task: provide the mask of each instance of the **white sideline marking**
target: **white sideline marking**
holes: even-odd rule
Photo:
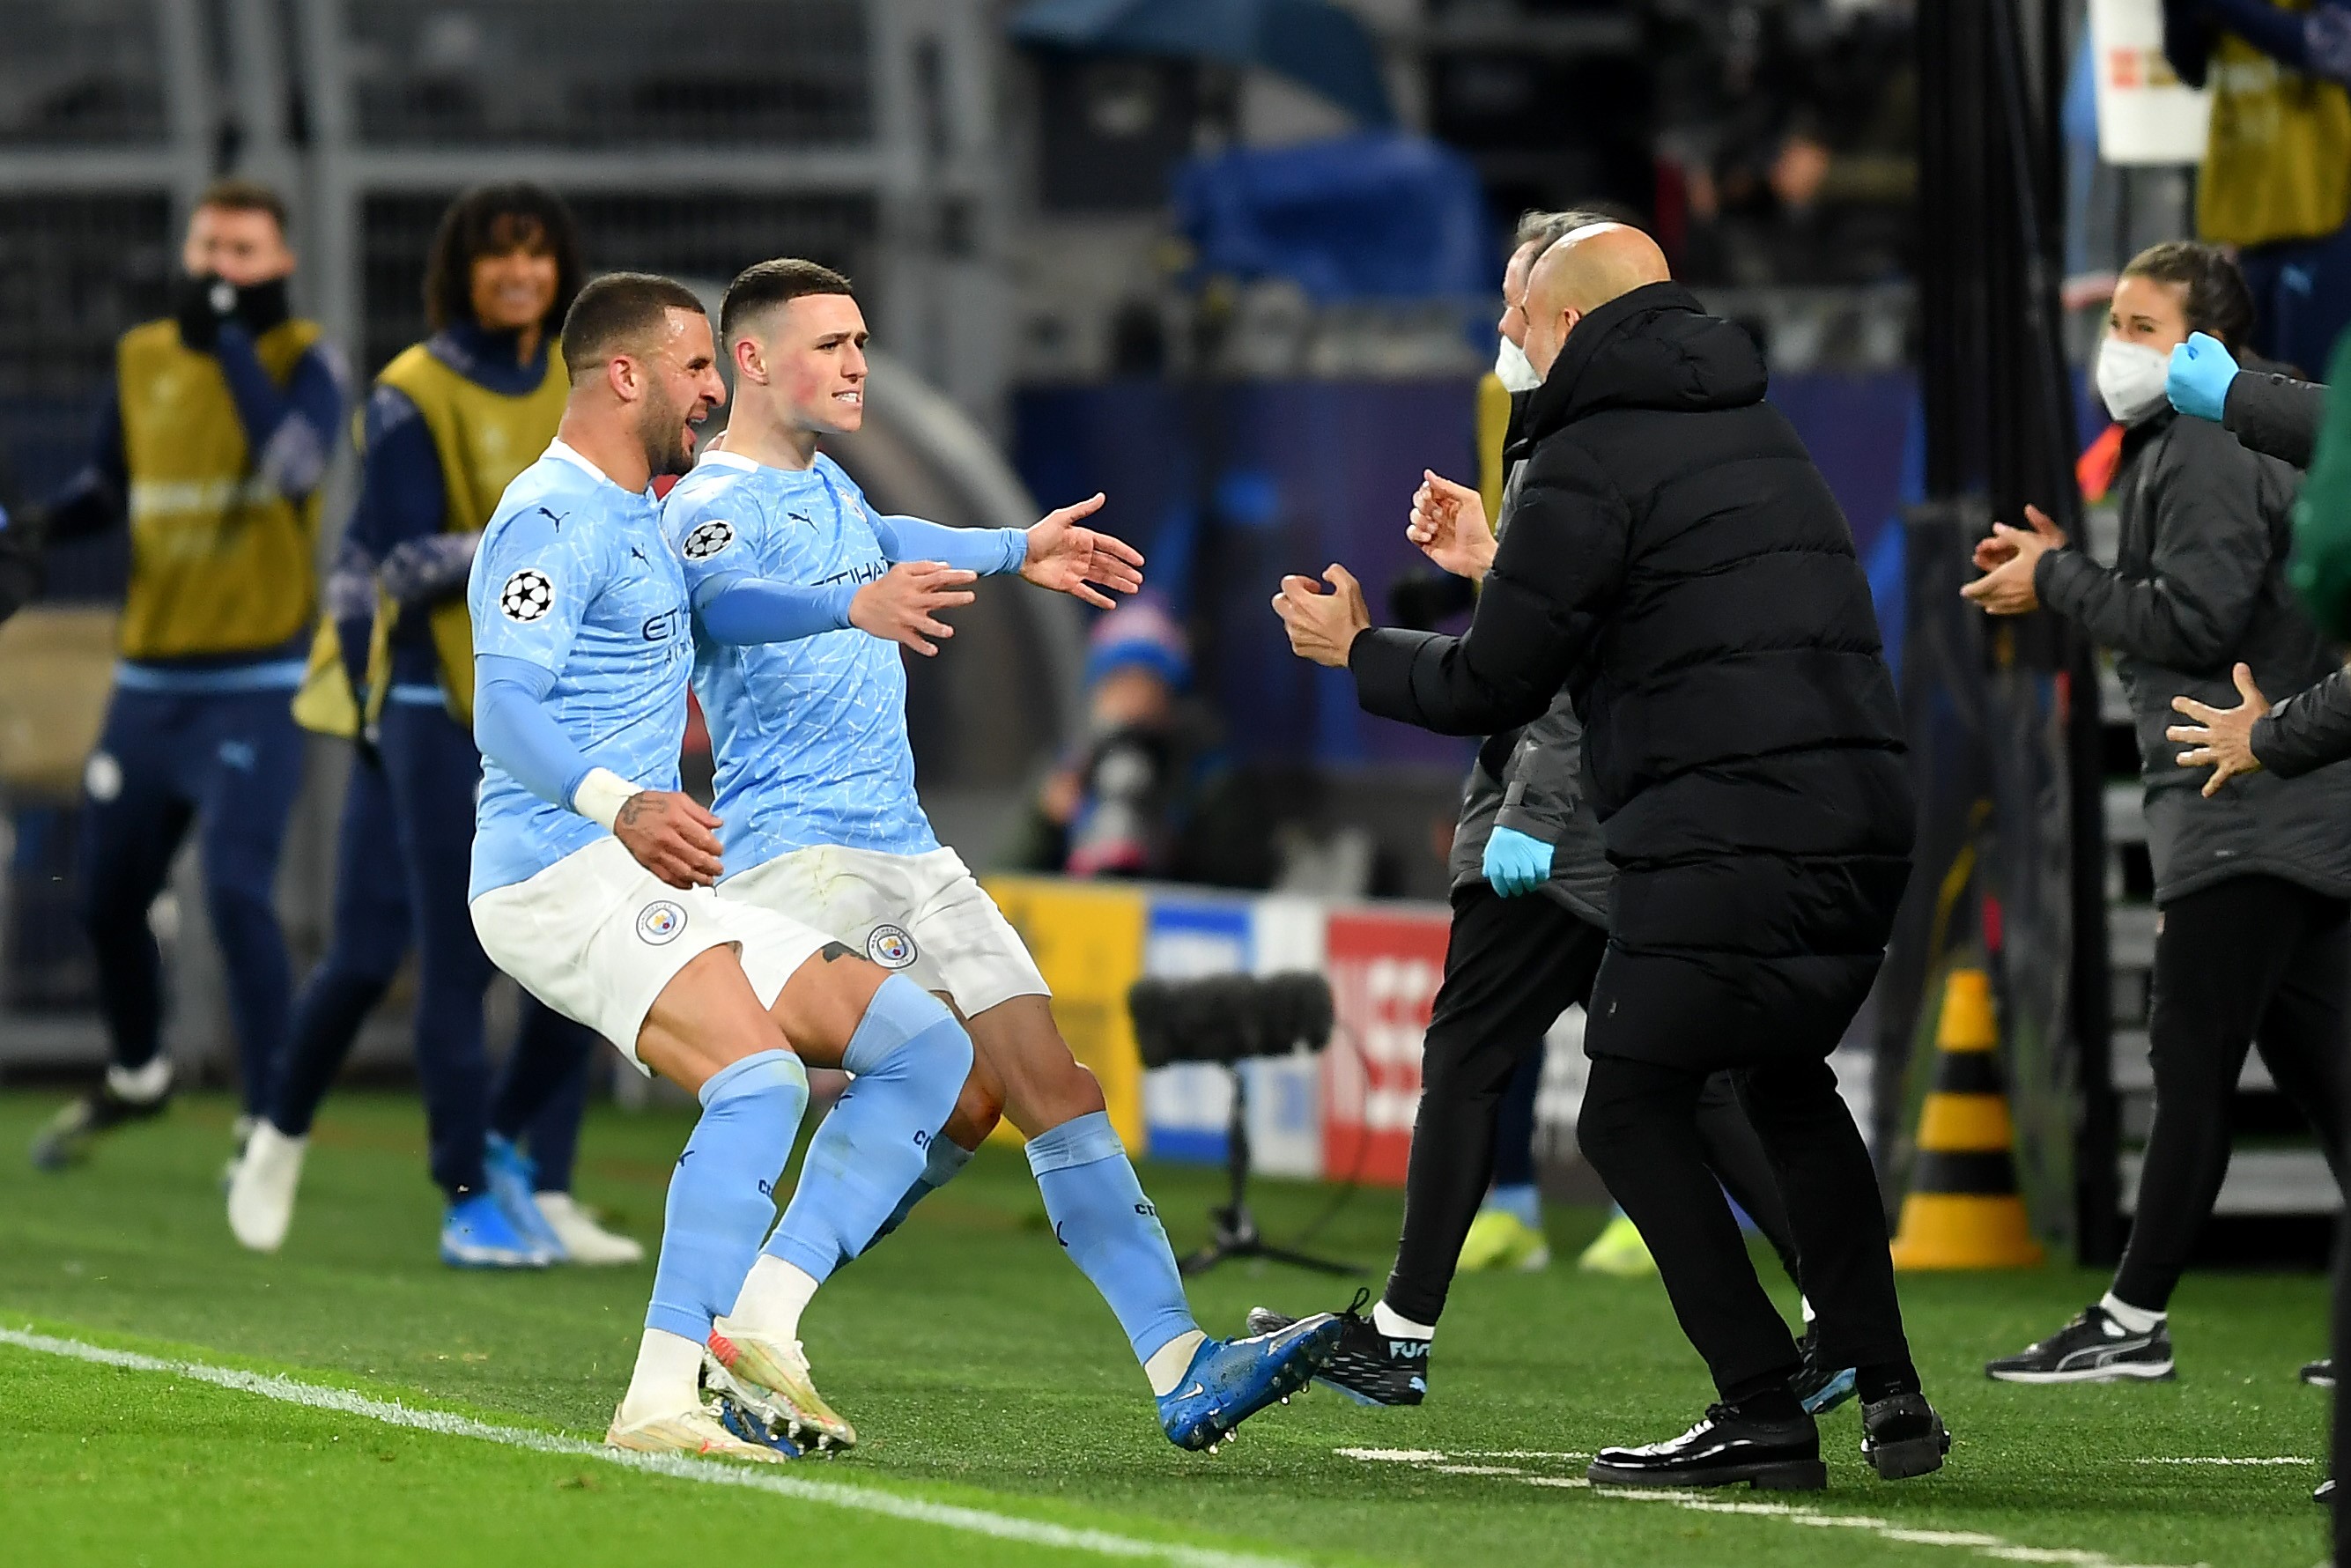
[[[674,1479],[763,1490],[805,1501],[1027,1543],[1114,1558],[1166,1561],[1190,1568],[1296,1568],[1289,1560],[1166,1543],[900,1496],[875,1489],[778,1474],[723,1461],[624,1451],[562,1434],[492,1424],[448,1412],[413,1407],[284,1376],[155,1357],[34,1333],[0,1328],[0,1344],[133,1371],[168,1374],[297,1406],[338,1412],[394,1427],[486,1441],[526,1450],[593,1459]]]
[[[2220,1466],[2226,1467],[2274,1467],[2315,1465],[2317,1460],[2298,1457],[2238,1458],[2227,1457],[2145,1457],[2135,1458],[2132,1462],[2141,1465]]]
[[[1763,1501],[1742,1501],[1694,1490],[1590,1488],[1595,1496],[1619,1501],[1658,1502],[1696,1512],[1771,1518],[1799,1526],[1865,1530],[1884,1540],[1908,1544],[1969,1549],[1980,1556],[2008,1562],[2074,1565],[2077,1568],[2132,1568],[2101,1552],[2074,1549],[2052,1549],[2018,1545],[1995,1535],[1975,1531],[1911,1529],[1877,1517],[1825,1513],[1799,1505]],[[1590,1457],[1581,1453],[1550,1453],[1529,1450],[1455,1451],[1341,1448],[1334,1454],[1365,1462],[1403,1463],[1440,1474],[1510,1477],[1522,1485],[1558,1489],[1590,1489],[1585,1478],[1531,1475],[1512,1467],[1451,1463],[1461,1458],[1502,1457],[1578,1460]],[[2300,1459],[2187,1459],[2158,1462],[2241,1464],[2304,1464]]]

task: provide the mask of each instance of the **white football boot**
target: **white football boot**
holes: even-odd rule
[[[764,1421],[770,1430],[804,1450],[844,1450],[854,1447],[858,1439],[853,1427],[833,1410],[813,1386],[811,1373],[799,1341],[779,1339],[740,1327],[723,1316],[716,1321],[705,1345],[705,1385]]]
[[[569,1263],[591,1266],[628,1265],[642,1262],[645,1255],[643,1245],[632,1238],[601,1228],[590,1210],[577,1202],[570,1193],[541,1192],[535,1196],[537,1207],[563,1248]]]
[[[288,1229],[307,1147],[307,1137],[288,1137],[265,1118],[256,1124],[236,1164],[229,1186],[226,1207],[229,1224],[238,1242],[249,1249],[271,1254],[279,1249]]]
[[[691,1456],[733,1458],[760,1463],[785,1463],[795,1456],[788,1448],[743,1438],[727,1430],[711,1411],[698,1407],[622,1426],[618,1409],[604,1438],[607,1447],[643,1453],[674,1453]]]

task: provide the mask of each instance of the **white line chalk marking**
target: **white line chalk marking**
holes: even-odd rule
[[[2018,1545],[1995,1535],[1976,1531],[1911,1529],[1877,1517],[1825,1513],[1801,1506],[1777,1502],[1732,1500],[1729,1496],[1679,1489],[1591,1488],[1587,1479],[1528,1474],[1512,1467],[1454,1463],[1458,1459],[1479,1458],[1585,1459],[1586,1454],[1511,1450],[1475,1451],[1341,1448],[1335,1454],[1365,1462],[1406,1464],[1437,1474],[1510,1477],[1517,1484],[1556,1489],[1587,1489],[1610,1500],[1665,1503],[1690,1512],[1768,1518],[1800,1526],[1868,1531],[1883,1540],[1907,1544],[1967,1549],[1980,1556],[2006,1562],[2064,1564],[2078,1568],[2131,1568],[2102,1552],[2074,1549],[2052,1549]],[[2144,1463],[2304,1464],[2302,1459],[2186,1459]]]
[[[2132,1462],[2142,1465],[2205,1466],[2228,1467],[2276,1467],[2312,1466],[2317,1464],[2317,1460],[2297,1457],[2241,1458],[2222,1457],[2148,1457],[2135,1458]]]
[[[1288,1560],[1149,1541],[906,1497],[871,1488],[781,1474],[722,1461],[622,1451],[563,1434],[497,1425],[444,1411],[418,1408],[279,1375],[151,1356],[34,1333],[0,1328],[0,1343],[100,1365],[174,1375],[307,1408],[333,1411],[393,1427],[481,1440],[526,1450],[593,1459],[674,1479],[761,1490],[808,1502],[1026,1543],[1122,1559],[1167,1562],[1187,1568],[1295,1568]]]

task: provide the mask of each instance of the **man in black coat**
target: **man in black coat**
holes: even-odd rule
[[[1823,1486],[1816,1427],[1791,1390],[1798,1349],[1750,1266],[1736,1221],[1703,1157],[1693,1113],[1708,1072],[1729,1068],[1773,1165],[1794,1228],[1823,1358],[1856,1368],[1868,1457],[1888,1479],[1939,1469],[1949,1437],[1921,1393],[1901,1326],[1878,1191],[1865,1146],[1825,1063],[1873,981],[1908,873],[1913,821],[1896,705],[1865,583],[1839,508],[1791,427],[1765,403],[1761,355],[1739,327],[1702,314],[1645,235],[1606,224],[1565,235],[1534,268],[1527,351],[1545,381],[1528,406],[1520,491],[1468,632],[1460,638],[1370,628],[1359,585],[1335,564],[1327,595],[1305,577],[1286,578],[1276,604],[1301,656],[1351,669],[1364,709],[1444,733],[1487,734],[1536,718],[1563,686],[1584,720],[1587,773],[1613,866],[1609,943],[1592,992],[1585,1049],[1593,1062],[1579,1128],[1583,1151],[1648,1240],[1681,1323],[1712,1372],[1722,1400],[1680,1439],[1602,1452],[1589,1473],[1601,1484]]]

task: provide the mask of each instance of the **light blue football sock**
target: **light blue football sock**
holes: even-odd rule
[[[843,1065],[855,1078],[811,1139],[796,1191],[765,1251],[820,1281],[871,1243],[927,1168],[930,1146],[955,1107],[973,1062],[969,1037],[943,1003],[904,977],[893,975],[878,988],[844,1053]]]
[[[805,1112],[809,1090],[805,1070],[797,1056],[778,1048],[737,1061],[706,1081],[698,1093],[705,1109],[673,1172],[666,1200],[664,1228],[645,1326],[700,1343],[706,1339],[714,1317],[730,1310],[775,1213],[774,1190]]]
[[[1057,1239],[1112,1308],[1140,1362],[1145,1362],[1177,1336],[1198,1330],[1186,1301],[1177,1266],[1155,1207],[1145,1196],[1105,1111],[1072,1119],[1029,1140],[1025,1147]]]
[[[1510,1214],[1531,1228],[1541,1229],[1541,1205],[1538,1190],[1533,1184],[1513,1184],[1506,1186],[1496,1186],[1489,1192],[1482,1207]]]
[[[969,1164],[976,1151],[966,1150],[946,1135],[934,1138],[929,1145],[924,1170],[900,1199],[895,1208],[867,1244],[866,1250],[900,1227],[914,1207],[927,1196],[947,1184]]]

